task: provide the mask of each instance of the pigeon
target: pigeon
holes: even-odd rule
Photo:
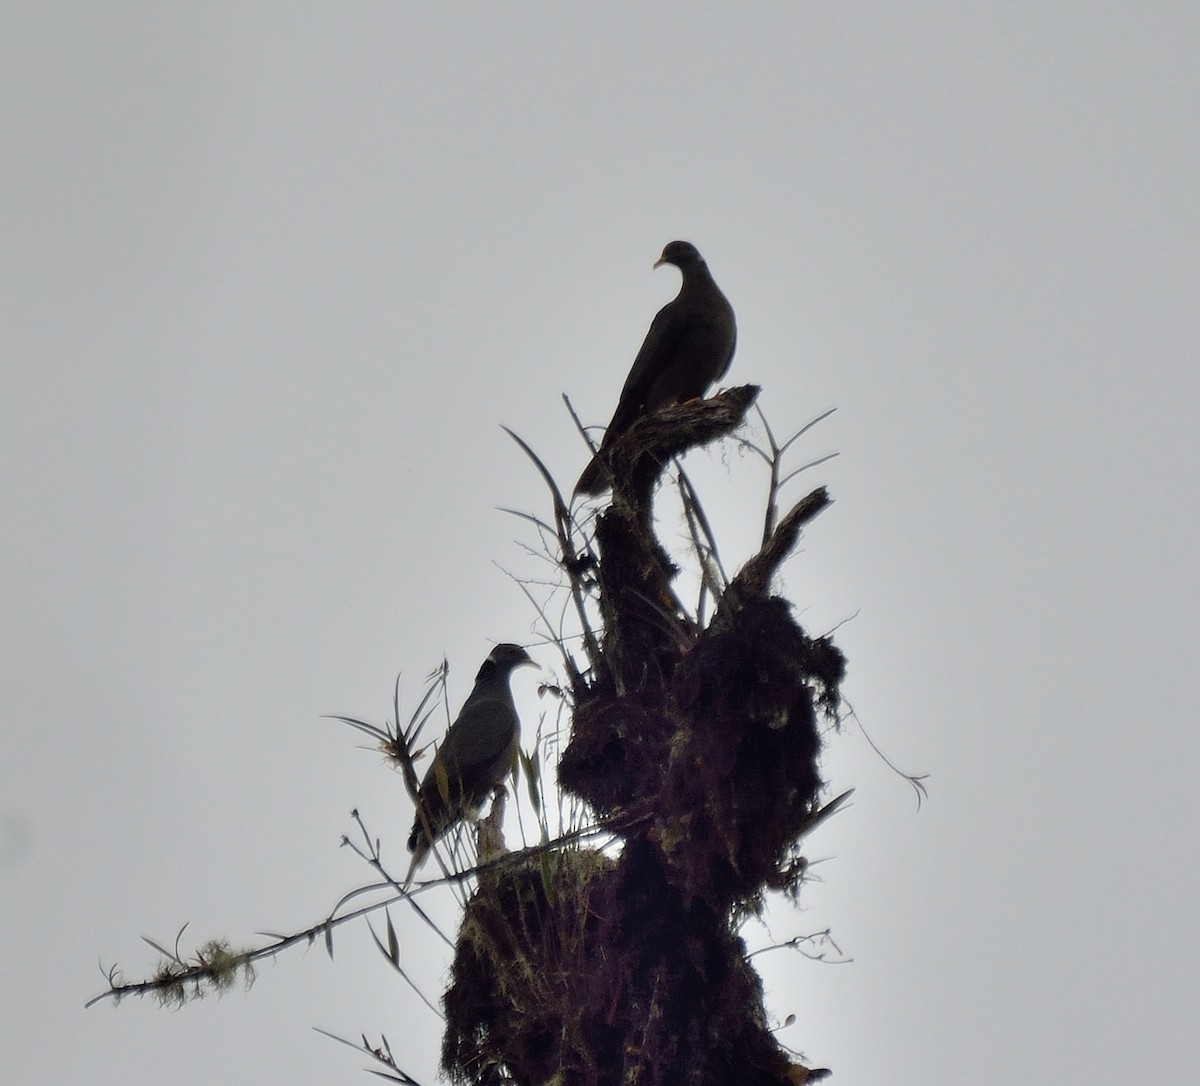
[[[404,886],[408,885],[436,841],[460,821],[471,816],[511,769],[519,734],[519,721],[509,685],[510,676],[516,668],[527,665],[536,666],[526,650],[512,643],[501,643],[492,650],[478,671],[473,689],[449,729],[420,785],[416,814],[406,847],[414,855]]]
[[[736,324],[733,309],[712,278],[707,265],[695,246],[685,241],[671,241],[653,267],[669,264],[678,267],[683,277],[678,296],[659,311],[652,322],[623,387],[618,403],[598,450],[576,483],[576,495],[600,496],[612,485],[606,461],[611,447],[642,415],[701,396],[728,371],[736,345]]]

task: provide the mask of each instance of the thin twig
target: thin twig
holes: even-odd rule
[[[917,806],[919,811],[923,799],[929,795],[925,782],[931,774],[910,774],[906,773],[893,763],[876,743],[868,732],[848,699],[843,694],[842,701],[848,711],[847,715],[855,721],[870,746],[885,764],[894,772],[908,782],[916,794]]]

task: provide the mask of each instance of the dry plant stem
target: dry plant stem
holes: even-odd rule
[[[743,444],[766,462],[769,468],[768,494],[764,515],[764,525],[761,544],[766,544],[774,529],[777,507],[778,493],[785,484],[800,473],[833,458],[836,453],[809,462],[780,478],[780,470],[783,456],[792,445],[814,427],[832,414],[835,409],[830,409],[822,413],[803,426],[781,445],[777,443],[772,430],[761,408],[756,405],[755,409],[767,438],[767,450],[763,449],[751,441],[744,439]]]
[[[701,582],[695,609],[695,623],[698,628],[705,625],[707,598],[719,599],[727,583],[728,579],[722,564],[713,532],[692,483],[680,465],[677,470],[677,478],[681,501],[694,554],[696,559]],[[716,576],[713,569],[715,564]]]
[[[348,1046],[369,1056],[396,1074],[387,1074],[371,1069],[371,1073],[387,1081],[397,1083],[401,1086],[421,1086],[420,1082],[401,1069],[396,1063],[386,1036],[381,1035],[380,1047],[372,1047],[367,1040],[365,1034],[361,1036],[361,1045],[357,1044],[319,1027],[313,1027],[315,1031],[335,1041]]]
[[[569,510],[553,477],[542,461],[527,443],[508,427],[502,427],[529,458],[541,475],[552,495],[555,521],[554,534],[558,541],[564,567],[570,571],[579,569],[580,560],[572,540],[573,523]],[[598,652],[594,635],[587,616],[583,598],[582,588],[576,576],[571,576],[569,580],[571,594],[584,639],[585,649],[590,659],[594,660]]]

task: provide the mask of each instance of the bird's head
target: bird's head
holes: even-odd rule
[[[484,662],[477,677],[477,681],[490,673],[506,679],[514,669],[523,666],[537,666],[535,662],[524,648],[512,643],[501,643],[494,648]]]
[[[682,269],[694,264],[703,263],[703,258],[695,246],[688,242],[678,240],[670,242],[666,245],[659,259],[655,263],[653,267],[657,268],[665,264],[672,265]]]

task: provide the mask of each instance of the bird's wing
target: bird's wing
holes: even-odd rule
[[[419,807],[410,837],[410,849],[420,836],[426,818],[436,838],[458,817],[464,808],[478,803],[505,773],[510,749],[518,730],[518,720],[510,699],[498,696],[469,699],[447,733],[421,784]]]
[[[618,437],[630,426],[640,413],[646,393],[664,368],[672,364],[689,322],[674,300],[659,311],[653,320],[624,384],[605,439]]]
[[[465,775],[473,768],[490,766],[504,755],[512,741],[517,729],[517,719],[510,697],[495,697],[468,701],[448,732],[439,753],[445,765],[458,767]]]
[[[722,379],[730,369],[734,355],[736,351],[737,337],[737,331],[736,324],[733,323],[730,333],[730,340],[728,352],[724,362],[719,371],[712,376],[711,383],[714,383]],[[733,318],[732,311],[730,308],[730,320],[732,324]]]

